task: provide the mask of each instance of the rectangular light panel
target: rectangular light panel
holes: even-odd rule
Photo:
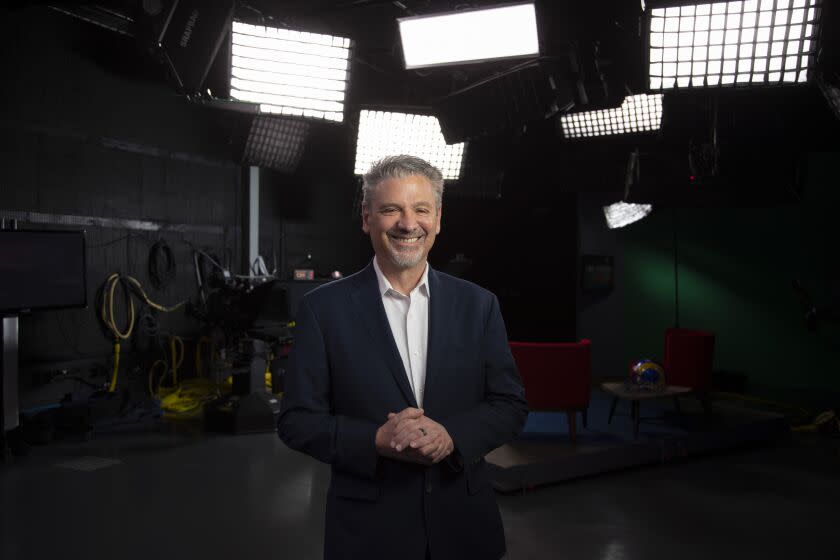
[[[350,39],[285,29],[252,25],[234,21],[232,28],[232,40],[231,97],[237,100],[259,104],[262,113],[307,117],[342,122],[343,118],[345,94],[348,78]]]
[[[533,2],[483,9],[479,9],[426,16],[417,16],[398,19],[406,69],[410,69],[517,57],[534,56],[539,55],[539,49],[535,8]]]
[[[653,90],[677,88],[739,86],[806,82],[808,68],[814,57],[821,0],[745,0],[652,9],[649,15],[649,87]]]
[[[446,180],[457,180],[460,175],[465,147],[465,142],[447,145],[443,137],[438,120],[435,116],[362,110],[360,114],[355,165],[355,174],[360,175],[366,173],[373,163],[387,156],[405,154],[422,158],[438,168]]]
[[[657,130],[661,127],[662,111],[662,94],[642,94],[626,97],[620,107],[607,109],[562,115],[560,121],[563,133],[566,138],[575,138],[632,133]]]

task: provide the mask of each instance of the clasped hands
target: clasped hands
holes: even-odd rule
[[[447,431],[442,425],[425,416],[422,409],[409,407],[398,413],[389,413],[387,421],[376,431],[376,449],[380,455],[394,459],[426,465],[436,464],[448,456],[454,449],[454,443]]]

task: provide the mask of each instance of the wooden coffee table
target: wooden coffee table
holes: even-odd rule
[[[631,402],[631,411],[634,424],[634,439],[638,439],[638,434],[640,418],[640,402],[644,400],[649,400],[667,398],[673,398],[690,393],[692,389],[688,387],[669,385],[658,391],[643,391],[628,389],[624,382],[602,382],[601,387],[604,391],[613,396],[613,400],[610,409],[608,423],[611,423],[617,404],[619,399],[623,400],[627,400]]]

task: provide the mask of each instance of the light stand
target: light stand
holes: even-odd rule
[[[7,462],[11,456],[11,450],[8,445],[7,433],[19,426],[19,401],[18,388],[19,366],[19,320],[17,315],[0,317],[0,340],[3,344],[0,348],[0,429],[0,462]],[[0,223],[0,229],[17,229],[16,220],[10,220],[9,224]]]
[[[676,209],[672,207],[672,228],[673,250],[674,276],[674,328],[680,328],[679,309],[679,276],[678,271],[679,267],[678,248],[677,225]]]

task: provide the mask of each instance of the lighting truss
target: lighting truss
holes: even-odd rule
[[[446,180],[457,180],[460,176],[465,148],[465,142],[447,145],[443,137],[438,119],[434,116],[378,111],[362,110],[360,114],[355,165],[355,175],[365,174],[373,163],[386,156],[404,154],[420,157],[438,168]]]
[[[438,14],[408,17],[398,19],[406,70],[410,69],[518,57],[539,55],[539,49],[535,6],[532,2]]]
[[[608,109],[561,115],[560,119],[563,135],[567,138],[575,138],[643,132],[657,130],[661,127],[662,111],[662,94],[640,94],[626,97],[620,107]]]
[[[614,229],[620,228],[626,226],[642,219],[652,212],[652,205],[648,204],[637,204],[622,202],[618,202],[613,204],[603,207],[604,214],[609,228]]]
[[[805,82],[816,55],[816,43],[822,0],[746,0],[680,6],[650,9],[647,20],[649,29],[649,86],[651,90],[678,88],[744,86]]]
[[[234,21],[232,29],[231,70],[231,97],[237,100],[259,104],[262,113],[315,118],[341,122],[343,118],[345,94],[348,80],[350,39],[286,29],[251,25]]]

